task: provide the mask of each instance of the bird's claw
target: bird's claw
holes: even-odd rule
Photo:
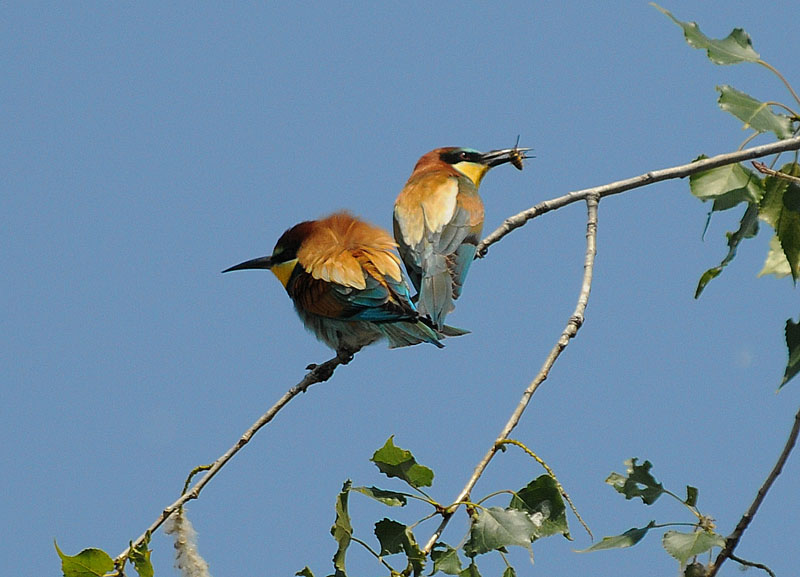
[[[345,348],[337,350],[337,357],[341,364],[347,364],[353,360],[355,352],[358,352]]]

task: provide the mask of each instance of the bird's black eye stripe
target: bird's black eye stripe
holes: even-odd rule
[[[456,164],[460,162],[477,162],[481,159],[481,154],[477,152],[468,150],[453,150],[441,155],[442,160],[450,164]]]

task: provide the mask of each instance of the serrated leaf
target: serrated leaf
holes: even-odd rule
[[[758,277],[764,276],[769,274],[773,275],[777,278],[782,278],[791,275],[791,268],[781,245],[780,240],[776,233],[770,241],[768,253],[762,270],[758,273]]]
[[[393,436],[388,439],[383,447],[375,452],[371,460],[375,463],[379,470],[387,476],[400,478],[414,488],[431,486],[434,475],[432,470],[417,463],[411,452],[394,446]]]
[[[380,555],[391,555],[403,552],[403,543],[405,539],[405,534],[406,526],[396,521],[386,518],[376,523],[374,532],[381,546]]]
[[[765,180],[765,193],[759,207],[759,217],[775,229],[781,247],[788,262],[792,276],[795,283],[800,277],[800,185],[789,180],[770,175]],[[779,172],[794,177],[800,177],[800,166],[796,163],[790,163],[783,166]]]
[[[692,507],[696,506],[697,501],[698,497],[698,489],[695,487],[687,485],[686,487],[687,495],[686,500],[686,504]]]
[[[662,484],[658,483],[650,473],[652,465],[647,459],[641,466],[637,464],[637,458],[633,458],[624,462],[627,468],[627,477],[614,472],[607,478],[605,482],[611,485],[628,500],[638,497],[647,505],[654,503],[664,492]]]
[[[474,562],[460,572],[459,577],[481,577],[481,575],[476,564]]]
[[[348,509],[348,497],[351,486],[351,481],[347,480],[343,485],[342,489],[337,497],[335,507],[336,515],[334,523],[330,530],[331,534],[338,543],[338,548],[332,559],[335,572],[335,577],[344,577],[346,574],[345,563],[346,551],[350,544],[352,535],[352,527]]]
[[[421,550],[410,528],[396,521],[386,518],[376,523],[374,531],[377,538],[381,546],[380,555],[391,555],[401,553],[405,553],[409,563],[414,567],[415,574],[421,573],[424,568],[425,560],[425,555]]]
[[[758,230],[758,220],[759,210],[757,204],[751,203],[745,211],[740,222],[740,228],[736,231],[726,233],[727,239],[728,253],[719,265],[708,270],[701,276],[694,297],[698,298],[710,280],[720,275],[724,267],[732,261],[736,254],[738,247],[742,240],[754,237]]]
[[[137,547],[131,547],[129,555],[129,559],[133,564],[136,571],[140,577],[154,577],[154,569],[151,562],[151,551],[148,546],[150,541],[150,533],[148,532],[141,544]]]
[[[785,328],[785,334],[786,342],[789,354],[789,358],[783,379],[779,387],[781,388],[800,371],[800,318],[798,323],[794,323],[792,319],[788,319]]]
[[[537,527],[526,512],[516,509],[505,509],[498,507],[479,510],[470,528],[470,537],[463,547],[466,554],[472,556],[514,545],[529,548]]]
[[[516,572],[514,568],[510,566],[508,566],[504,571],[502,577],[516,577]]]
[[[296,576],[303,577],[314,577],[313,573],[307,565],[303,569],[295,573]]]
[[[701,32],[696,22],[683,22],[674,17],[670,12],[654,3],[650,3],[683,29],[685,38],[688,44],[694,48],[706,50],[709,59],[716,64],[725,65],[743,62],[757,62],[760,58],[759,54],[753,50],[750,37],[743,29],[735,28],[725,39],[711,39]]]
[[[554,479],[545,474],[532,481],[513,496],[509,505],[511,509],[518,509],[527,512],[537,529],[531,534],[532,540],[556,534],[563,534],[566,538],[570,539],[566,515],[566,508],[561,494]]]
[[[446,574],[453,575],[459,575],[463,570],[461,562],[457,550],[444,543],[437,542],[434,546],[431,552],[431,558],[433,562],[433,570],[431,575],[440,571]]]
[[[599,542],[583,550],[575,551],[579,553],[592,552],[602,550],[631,547],[641,541],[650,529],[655,526],[655,521],[651,521],[648,525],[642,528],[632,528],[620,535],[616,536],[605,537]]]
[[[714,200],[712,211],[718,211],[726,210],[744,202],[759,202],[763,195],[763,185],[761,179],[752,171],[739,164],[731,164],[699,172],[689,176],[690,192],[699,199],[703,201]]]
[[[374,487],[353,487],[350,491],[356,491],[363,494],[388,506],[405,506],[407,503],[407,496],[402,493],[391,491],[381,489],[373,486]]]
[[[681,566],[685,565],[690,558],[707,551],[714,547],[719,547],[721,548],[725,546],[725,538],[715,532],[703,531],[697,531],[689,533],[685,533],[676,531],[667,531],[662,538],[662,545],[666,551],[680,562]]]
[[[721,85],[716,87],[720,94],[718,102],[721,109],[730,113],[745,123],[744,129],[750,128],[760,133],[767,132],[774,132],[779,139],[791,138],[792,134],[792,120],[786,115],[774,113],[768,104],[755,99],[747,94],[727,85]]]
[[[54,545],[62,563],[62,570],[64,577],[99,577],[104,575],[114,569],[114,561],[105,551],[95,548],[88,548],[83,550],[75,556],[70,556],[63,553],[55,542]]]

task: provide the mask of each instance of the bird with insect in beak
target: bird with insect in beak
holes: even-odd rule
[[[436,327],[443,328],[445,317],[455,308],[454,301],[460,296],[467,273],[476,253],[484,221],[484,206],[478,191],[482,179],[491,168],[508,162],[520,170],[528,148],[515,147],[483,153],[467,148],[446,147],[432,150],[420,158],[407,182],[395,202],[393,215],[394,235],[409,276],[418,293],[415,298],[420,314],[431,318]]]
[[[250,260],[229,268],[222,272],[247,269],[270,269],[284,286],[306,328],[335,351],[342,362],[348,362],[359,349],[385,337],[391,349],[426,342],[442,348],[441,339],[447,336],[457,336],[469,332],[449,327],[436,328],[429,319],[420,316],[411,300],[409,290],[402,273],[400,260],[394,251],[396,245],[388,232],[344,212],[339,212],[321,219],[302,222],[288,229],[277,242],[271,255]]]

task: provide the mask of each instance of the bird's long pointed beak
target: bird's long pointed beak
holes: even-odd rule
[[[531,157],[525,155],[525,152],[530,151],[530,148],[521,148],[516,147],[507,149],[493,150],[483,154],[480,159],[482,164],[493,167],[510,162],[521,171],[522,168],[522,160]]]
[[[225,273],[236,270],[255,269],[271,269],[273,265],[272,258],[271,256],[265,256],[246,261],[231,267],[221,272]]]

